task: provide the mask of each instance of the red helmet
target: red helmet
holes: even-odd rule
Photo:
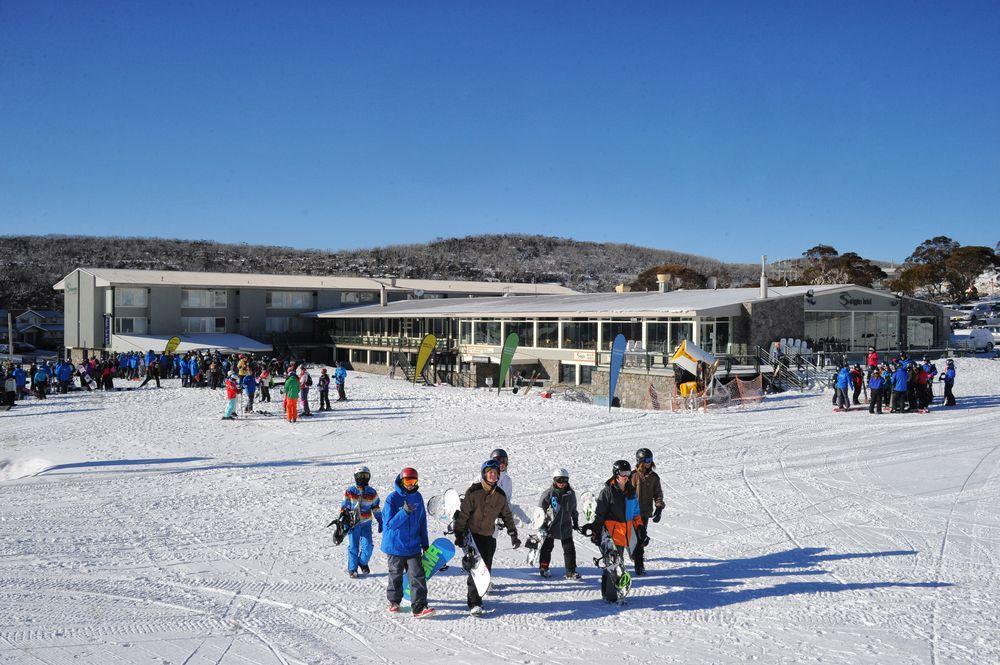
[[[400,475],[401,479],[408,479],[406,478],[418,479],[418,473],[416,469],[409,467],[402,469]]]

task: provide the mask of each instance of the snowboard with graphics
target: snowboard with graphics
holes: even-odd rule
[[[454,544],[446,538],[441,537],[434,540],[422,557],[422,564],[425,576],[425,580],[429,580],[435,574],[447,566],[448,563],[455,554],[456,550]],[[404,574],[403,579],[403,598],[407,601],[411,601],[410,592],[409,576]]]

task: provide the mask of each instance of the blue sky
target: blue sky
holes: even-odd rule
[[[819,241],[875,258],[901,260],[924,238],[945,233],[968,245],[1000,241],[1000,7],[996,2],[818,3],[607,3],[57,2],[1,0],[0,10],[0,232],[153,235],[337,249],[507,231],[635,243],[742,261],[795,256]]]

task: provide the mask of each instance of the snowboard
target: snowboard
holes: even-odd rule
[[[623,554],[615,544],[607,530],[602,528],[602,537],[600,545],[601,557],[594,559],[595,565],[602,569],[601,591],[603,599],[610,603],[623,603],[631,587],[632,576],[626,571]]]
[[[463,549],[462,567],[469,574],[480,597],[485,597],[489,590],[491,585],[491,575],[476,545],[471,533],[467,533]]]
[[[83,381],[89,386],[92,391],[96,390],[98,386],[96,381],[85,371],[82,375]]]
[[[526,559],[529,566],[536,566],[539,558],[541,545],[548,536],[549,518],[548,511],[540,507],[535,507],[532,519],[528,526],[530,532],[525,542],[525,546],[527,553]]]
[[[334,544],[336,546],[341,544],[349,532],[359,521],[358,516],[356,511],[350,511],[341,514],[326,527],[335,526],[333,538]]]
[[[441,537],[434,540],[422,558],[422,564],[426,580],[429,580],[432,576],[446,567],[448,563],[455,554],[456,550],[454,544],[446,538]],[[408,575],[404,573],[403,580],[403,597],[406,601],[410,601],[410,587]]]
[[[594,520],[596,514],[597,498],[593,493],[588,491],[580,495],[579,502],[580,515],[584,524],[591,524]]]

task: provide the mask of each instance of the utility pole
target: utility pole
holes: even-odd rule
[[[8,308],[7,317],[8,339],[8,359],[10,363],[13,363],[13,351],[14,347],[13,332],[13,326],[12,322],[13,320],[12,313]]]

